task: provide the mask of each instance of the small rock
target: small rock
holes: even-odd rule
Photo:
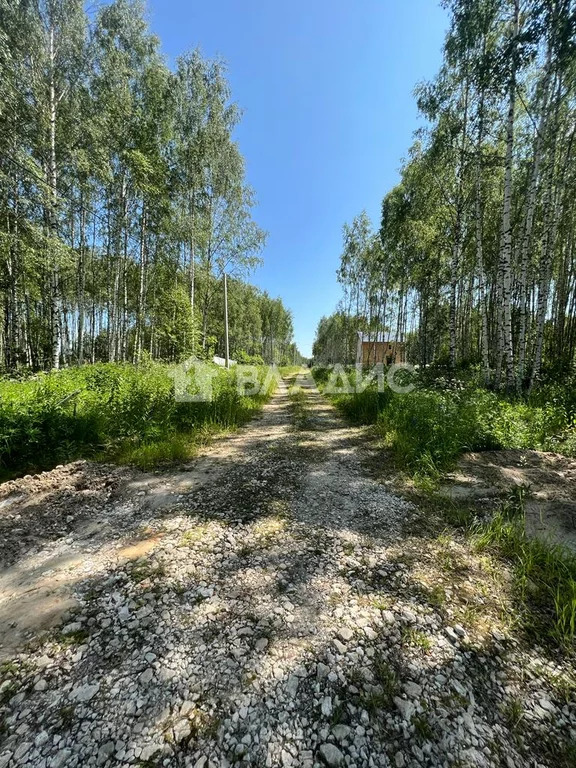
[[[110,741],[100,747],[98,751],[97,760],[98,765],[103,765],[114,752],[115,750],[114,742]]]
[[[334,745],[329,743],[325,743],[320,746],[319,751],[322,758],[327,766],[340,766],[344,761],[344,754]]]
[[[174,726],[174,738],[175,742],[179,744],[184,741],[190,736],[191,732],[191,725],[189,719],[183,718],[177,722]]]
[[[191,701],[185,701],[182,705],[180,709],[180,715],[184,717],[194,710],[195,706],[193,702]]]
[[[299,678],[295,675],[290,675],[287,682],[286,686],[286,690],[291,697],[294,697],[297,691],[300,682]]]
[[[325,664],[318,662],[316,670],[317,678],[320,679],[327,677],[330,672],[330,667]]]
[[[74,689],[71,695],[71,698],[76,701],[81,703],[90,701],[96,694],[99,690],[100,687],[98,683],[92,684],[94,685],[87,684]]]
[[[140,674],[139,679],[140,683],[144,685],[146,685],[150,683],[153,677],[153,671],[150,667]]]
[[[415,706],[412,702],[402,698],[398,697],[394,697],[394,701],[403,718],[405,722],[410,722],[415,710]]]
[[[57,754],[50,764],[50,768],[65,768],[69,761],[72,751],[69,749],[61,749]]]
[[[42,730],[36,737],[35,742],[34,742],[36,747],[40,747],[44,745],[49,739],[49,735],[46,730]]]
[[[328,697],[324,697],[321,703],[321,711],[324,716],[328,717],[331,715],[333,707],[332,706],[332,700],[330,696],[326,696]]]
[[[453,628],[448,626],[444,630],[446,635],[450,641],[454,643],[458,643],[459,639],[459,638],[454,629]]]
[[[141,752],[140,757],[140,762],[145,762],[151,760],[157,753],[161,751],[162,747],[158,744],[152,744],[144,747]]]
[[[347,739],[351,732],[351,728],[344,724],[337,724],[332,728],[332,732],[337,741],[341,742]]]
[[[68,624],[63,628],[62,633],[65,635],[69,635],[78,632],[82,629],[82,624],[79,622],[73,622]]]
[[[30,750],[32,746],[33,746],[31,742],[24,742],[19,745],[14,754],[14,758],[17,762],[23,758]]]
[[[342,627],[337,633],[338,638],[345,643],[351,640],[353,636],[353,632],[350,628],[346,627]]]
[[[403,688],[407,695],[411,698],[418,698],[421,696],[422,690],[421,686],[412,681],[408,681],[408,682],[404,684]]]
[[[378,637],[378,633],[375,630],[368,626],[365,626],[363,629],[365,635],[366,635],[367,639],[371,641],[375,641]]]
[[[462,697],[466,698],[468,694],[467,690],[466,689],[456,678],[451,681],[451,685],[456,692]]]
[[[333,639],[333,644],[338,653],[343,654],[347,653],[346,652],[346,646],[341,642],[337,639]]]

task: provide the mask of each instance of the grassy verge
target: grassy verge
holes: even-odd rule
[[[292,379],[303,370],[301,366],[281,366],[279,369],[281,376],[284,378]]]
[[[305,430],[310,429],[312,424],[307,406],[307,397],[305,392],[299,388],[290,393],[290,399],[292,415],[292,420],[294,428],[298,430]]]
[[[113,462],[119,464],[135,466],[144,470],[150,470],[158,467],[181,463],[191,460],[202,446],[208,445],[213,438],[231,431],[234,427],[224,427],[215,422],[207,422],[185,432],[171,432],[165,436],[145,440],[133,439],[122,440],[99,453],[93,455],[96,459]]]
[[[567,648],[573,647],[576,634],[576,557],[564,548],[527,536],[522,494],[504,504],[489,523],[475,527],[472,532],[475,545],[479,550],[493,550],[512,565],[515,595],[522,610],[523,626],[537,637],[547,636]]]
[[[507,449],[528,449],[553,450],[569,455],[576,455],[576,404],[572,386],[549,388],[534,394],[529,400],[513,399],[470,385],[449,388],[444,380],[428,385],[416,380],[414,390],[406,394],[395,393],[389,387],[379,393],[374,386],[353,394],[332,395],[331,399],[345,418],[356,424],[372,424],[400,465],[414,475],[436,477],[453,464],[462,452]],[[325,387],[328,380],[327,369],[314,369],[314,375],[320,388]],[[354,372],[350,377],[354,384]]]
[[[463,535],[471,550],[479,554],[489,554],[508,568],[511,575],[512,596],[515,606],[514,624],[536,644],[550,643],[571,654],[576,653],[576,556],[561,546],[530,537],[526,533],[524,505],[525,489],[519,488],[498,503],[493,515],[486,520],[482,510],[474,503],[457,502],[436,492],[425,492],[421,488],[409,494],[420,510],[420,514],[410,525],[410,533],[430,540],[437,535],[459,538]]]
[[[268,390],[257,395],[244,395],[238,390],[236,369],[211,368],[212,399],[208,401],[178,402],[175,397],[172,367],[155,362],[138,367],[116,364],[101,364],[39,375],[25,381],[0,381],[0,471],[5,477],[23,472],[49,468],[60,462],[80,457],[109,459],[148,468],[163,462],[180,461],[190,457],[199,445],[218,432],[235,428],[249,420],[269,396],[275,383],[270,380]],[[193,394],[198,385],[192,372],[188,393]],[[261,382],[265,380],[266,369],[262,368],[260,375]]]

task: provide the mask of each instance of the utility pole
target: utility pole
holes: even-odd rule
[[[227,282],[227,275],[228,274],[224,273],[224,298],[225,332],[225,366],[228,370],[229,366],[229,339],[228,316],[228,305]]]

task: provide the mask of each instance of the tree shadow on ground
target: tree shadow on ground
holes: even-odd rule
[[[68,627],[35,641],[3,674],[9,684],[1,702],[0,753],[31,743],[25,759],[39,765],[43,748],[32,744],[44,730],[67,764],[88,764],[194,765],[204,756],[217,765],[313,765],[321,743],[337,743],[357,765],[387,765],[401,752],[407,765],[499,765],[509,758],[515,766],[531,766],[535,754],[548,764],[561,765],[571,746],[557,737],[556,719],[562,706],[560,690],[540,676],[527,683],[515,679],[523,661],[515,641],[496,642],[490,633],[483,638],[448,638],[445,629],[455,607],[427,590],[417,570],[420,564],[398,537],[369,535],[363,515],[350,515],[345,480],[338,481],[343,460],[324,450],[311,468],[310,455],[298,448],[308,433],[274,433],[285,417],[254,424],[250,450],[210,457],[210,472],[192,488],[175,495],[165,490],[166,476],[152,477],[150,488],[139,475],[138,487],[149,487],[133,525],[104,535],[110,553],[93,572],[74,575],[80,604]],[[148,528],[139,541],[154,539],[154,548],[123,560],[114,556],[115,547],[136,537],[143,524]],[[312,511],[304,498],[310,472],[333,484]],[[449,569],[450,584],[463,583],[475,576],[469,564]],[[385,516],[388,493],[380,486],[373,490]],[[545,710],[538,704],[544,687],[553,709]],[[330,505],[319,524],[316,512],[324,504]],[[534,649],[542,665],[550,661],[541,650]]]

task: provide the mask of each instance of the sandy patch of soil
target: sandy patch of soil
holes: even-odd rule
[[[526,530],[532,535],[562,544],[576,551],[576,460],[559,454],[527,450],[507,450],[465,454],[460,461],[455,471],[448,475],[448,482],[442,491],[455,500],[474,500],[480,502],[492,503],[503,498],[516,488],[521,487],[527,489],[526,510]]]

